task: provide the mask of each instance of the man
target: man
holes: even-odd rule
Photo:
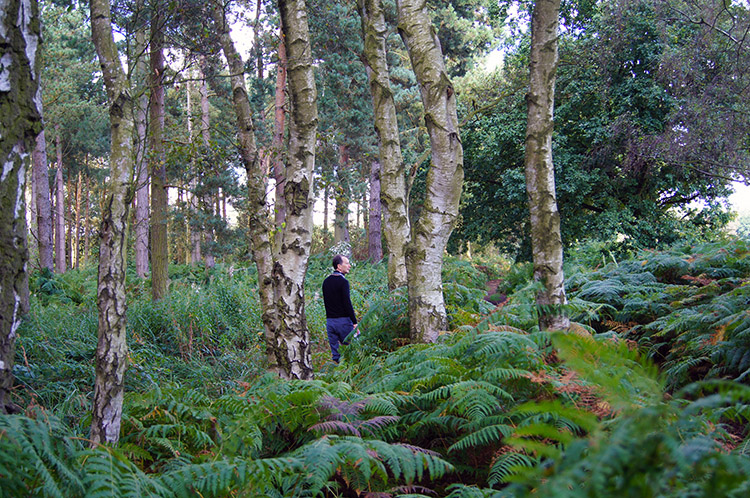
[[[338,363],[340,356],[338,349],[340,343],[347,344],[345,341],[347,337],[357,326],[357,321],[350,298],[350,290],[349,283],[345,276],[351,268],[348,257],[338,254],[332,258],[333,273],[326,278],[322,285],[322,289],[326,314],[326,322],[329,344],[331,348],[333,361]]]

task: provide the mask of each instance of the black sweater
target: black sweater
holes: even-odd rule
[[[322,289],[326,314],[326,318],[337,318],[350,317],[354,325],[357,321],[350,298],[350,289],[348,281],[341,273],[335,272],[326,278],[323,283]]]

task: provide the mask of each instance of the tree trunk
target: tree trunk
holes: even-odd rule
[[[90,205],[90,178],[87,174],[86,181],[86,189],[85,220],[84,248],[83,261],[84,266],[86,266],[88,261],[88,256],[90,253],[90,238],[91,228]]]
[[[372,262],[378,262],[382,260],[383,256],[382,246],[380,190],[381,190],[380,181],[380,163],[377,161],[373,161],[371,166],[370,177],[370,196],[368,226],[369,257]]]
[[[285,112],[286,88],[287,66],[286,51],[283,34],[279,36],[277,74],[275,96],[274,132],[272,145],[273,170],[275,181],[275,223],[277,227],[282,227],[286,216],[284,203],[282,202],[284,185],[284,177],[285,173],[284,168],[283,143],[285,124]],[[281,239],[279,235],[276,239]]]
[[[405,252],[410,238],[410,226],[407,210],[408,203],[405,176],[405,167],[401,150],[395,103],[390,85],[390,78],[387,61],[386,42],[388,31],[383,8],[382,0],[358,0],[363,32],[365,61],[373,103],[376,129],[379,145],[381,191],[380,195],[383,208],[383,220],[388,253],[388,285],[390,290],[405,286],[407,281]]]
[[[79,170],[76,191],[76,204],[75,227],[75,253],[74,251],[75,259],[75,268],[79,270],[80,248],[80,236],[81,214],[82,183],[82,172]]]
[[[305,0],[279,0],[278,3],[286,45],[288,61],[288,85],[290,97],[289,144],[284,195],[287,216],[278,256],[274,264],[273,275],[281,325],[276,337],[275,349],[277,360],[289,378],[311,379],[313,375],[310,351],[310,336],[307,326],[305,313],[304,284],[312,241],[313,217],[313,173],[318,119],[317,106],[317,97]]]
[[[66,269],[65,232],[64,201],[64,185],[63,174],[62,151],[59,125],[56,125],[56,144],[57,168],[55,182],[55,269],[57,273],[65,273]]]
[[[152,300],[157,301],[166,296],[168,282],[168,248],[167,219],[168,201],[166,185],[166,173],[163,140],[165,109],[163,79],[165,64],[163,51],[164,39],[161,13],[157,10],[152,14],[150,32],[150,76],[151,96],[149,108],[150,122],[150,169],[152,173],[151,192],[151,259],[152,281]]]
[[[203,144],[207,152],[210,146],[210,110],[208,98],[208,88],[203,68],[205,65],[205,58],[202,57],[200,69],[201,83],[199,92],[200,94],[201,119],[201,135],[203,140]],[[206,267],[211,268],[215,267],[215,262],[212,245],[214,238],[213,231],[210,223],[204,227],[204,235],[206,242],[206,247],[204,251],[204,256]],[[212,195],[208,194],[202,200],[202,204],[210,220],[214,215]]]
[[[103,206],[100,236],[97,301],[99,316],[96,367],[91,433],[91,439],[94,445],[104,443],[115,444],[119,439],[124,389],[124,377],[127,364],[126,319],[127,306],[125,288],[127,226],[129,205],[134,194],[133,177],[135,151],[133,140],[134,124],[132,99],[113,36],[109,0],[90,0],[92,36],[101,66],[108,97],[111,138],[110,174]]]
[[[528,115],[525,154],[526,184],[530,211],[531,237],[535,281],[541,282],[543,287],[536,296],[540,330],[566,330],[570,324],[563,308],[567,301],[564,287],[563,256],[559,214],[556,203],[554,169],[552,151],[555,76],[558,60],[557,44],[560,0],[536,0],[532,16],[532,37],[530,59],[530,84],[528,98]]]
[[[35,186],[37,221],[37,236],[40,267],[54,271],[52,216],[52,208],[50,200],[50,195],[45,133],[43,129],[37,137],[33,155],[33,182]]]
[[[13,381],[12,375],[16,332],[20,324],[23,311],[22,305],[26,276],[25,267],[27,260],[25,207],[24,196],[26,171],[30,165],[29,154],[35,147],[35,139],[42,129],[41,91],[39,87],[40,69],[37,48],[41,42],[39,9],[36,0],[11,0],[2,2],[0,13],[0,107],[3,111],[0,115],[0,159],[3,165],[3,172],[0,178],[0,413],[15,411],[9,397]]]
[[[138,93],[136,99],[135,122],[137,138],[136,145],[136,160],[135,164],[136,176],[135,243],[135,254],[136,274],[141,278],[145,278],[149,270],[149,194],[148,165],[146,159],[147,137],[147,118],[149,97],[146,91],[146,84],[148,76],[148,63],[146,57],[147,44],[145,26],[141,26],[136,30],[134,47],[135,57],[135,76],[138,83]],[[137,0],[135,9],[140,12],[143,8],[143,0]]]
[[[329,188],[330,188],[329,184],[325,184],[323,195],[324,211],[324,217],[323,221],[324,235],[327,239],[328,230],[329,208]]]
[[[66,244],[66,255],[67,257],[66,266],[69,270],[73,268],[73,253],[74,249],[73,244],[74,217],[73,212],[73,206],[75,202],[75,191],[73,179],[69,178],[67,185],[68,198],[66,205],[66,219],[67,223]]]
[[[339,145],[339,162],[336,171],[335,201],[334,216],[334,243],[350,242],[350,238],[348,225],[349,203],[348,181],[346,178],[346,171],[349,163],[348,150],[346,145]]]
[[[435,342],[440,331],[447,329],[447,318],[442,290],[441,273],[444,253],[448,240],[457,220],[459,203],[463,181],[463,154],[458,127],[455,93],[445,69],[440,43],[432,26],[430,15],[424,0],[399,0],[397,4],[399,20],[398,30],[407,48],[420,89],[425,115],[425,122],[430,137],[432,164],[427,174],[425,200],[421,215],[412,229],[412,237],[407,249],[407,267],[411,337],[414,342]]]

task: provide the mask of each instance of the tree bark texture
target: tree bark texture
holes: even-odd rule
[[[200,75],[201,77],[201,84],[199,89],[200,97],[201,119],[201,134],[204,146],[207,151],[210,146],[210,109],[208,97],[208,86],[203,68],[206,63],[205,57],[201,59]],[[205,228],[204,236],[206,241],[206,246],[204,252],[205,266],[212,269],[215,265],[215,261],[212,244],[214,239],[213,230],[210,223]],[[213,216],[213,201],[211,194],[207,194],[208,199],[204,198],[201,203],[212,218]]]
[[[284,168],[283,143],[285,124],[286,78],[287,65],[286,50],[282,31],[280,38],[278,48],[278,59],[275,98],[274,133],[272,143],[273,170],[275,181],[275,223],[277,227],[283,226],[286,216],[284,203],[280,201],[283,199],[284,177],[285,173]]]
[[[401,150],[396,110],[387,62],[386,41],[388,33],[382,0],[358,0],[364,41],[364,55],[373,103],[376,129],[379,145],[381,193],[380,197],[383,208],[383,219],[388,255],[388,285],[390,290],[405,286],[407,282],[405,251],[410,238],[410,225],[407,210],[408,203],[405,176],[405,167]]]
[[[555,77],[558,60],[557,48],[560,0],[536,0],[532,15],[532,35],[530,59],[530,85],[527,99],[528,111],[525,157],[526,183],[530,214],[532,250],[535,280],[541,282],[543,287],[536,296],[540,328],[544,330],[560,330],[569,328],[569,320],[563,308],[567,301],[564,287],[563,256],[559,214],[556,201],[554,169],[552,151]]]
[[[425,200],[421,215],[412,228],[411,240],[406,249],[410,324],[412,340],[416,342],[435,342],[440,331],[447,329],[447,318],[444,301],[441,275],[443,256],[449,237],[456,223],[463,182],[463,153],[458,126],[455,93],[446,71],[440,44],[424,0],[399,0],[397,4],[399,20],[398,30],[407,48],[420,89],[425,115],[425,122],[430,138],[432,163],[427,175]]]
[[[128,211],[134,192],[134,161],[135,153],[133,139],[134,127],[133,104],[128,85],[113,36],[109,0],[90,0],[90,9],[93,39],[100,63],[108,97],[111,137],[110,174],[103,206],[100,238],[97,301],[99,318],[91,438],[94,444],[104,443],[115,444],[119,439],[124,389],[124,377],[127,365],[125,272]]]
[[[370,178],[370,194],[368,226],[368,237],[369,257],[372,262],[378,262],[383,259],[381,220],[381,205],[380,192],[381,188],[380,175],[380,163],[374,160],[371,165]]]
[[[270,236],[272,227],[270,221],[266,199],[267,178],[257,148],[252,118],[252,113],[244,78],[244,64],[231,38],[223,7],[221,4],[215,6],[213,11],[214,19],[220,31],[220,39],[231,77],[233,103],[238,123],[239,151],[246,170],[248,190],[248,217],[250,245],[258,272],[259,288],[259,296],[261,307],[267,358],[270,369],[278,371],[279,366],[274,352],[275,344],[275,334],[279,327],[278,316],[276,310],[272,275],[274,263]]]
[[[53,272],[54,268],[52,216],[52,208],[50,198],[48,167],[45,133],[43,129],[37,137],[33,155],[33,180],[35,187],[37,223],[37,237],[40,268],[46,268]]]
[[[27,259],[25,204],[24,196],[26,172],[30,164],[30,153],[35,149],[35,141],[42,128],[42,111],[39,78],[40,65],[37,55],[41,34],[40,15],[37,0],[7,0],[1,3],[0,18],[0,131],[0,159],[2,163],[2,172],[0,176],[0,413],[5,413],[11,409],[10,392],[13,382],[12,374],[16,333],[21,321]]]
[[[66,264],[65,237],[64,183],[63,174],[63,169],[62,150],[59,126],[57,124],[55,141],[56,145],[57,167],[55,181],[55,232],[54,236],[55,240],[55,271],[58,273],[65,273],[67,269]]]
[[[76,200],[75,227],[74,242],[75,240],[74,260],[75,268],[79,270],[80,264],[79,260],[80,258],[80,237],[81,215],[82,189],[82,172],[79,170],[76,187]]]
[[[316,89],[306,8],[304,0],[278,0],[288,60],[288,85],[290,101],[289,142],[284,190],[284,199],[286,211],[286,223],[282,233],[282,240],[273,270],[276,303],[279,314],[280,327],[276,335],[275,352],[282,371],[291,378],[309,379],[313,377],[310,349],[310,336],[305,317],[304,284],[312,241],[313,215],[313,176],[318,118]]]
[[[161,13],[155,12],[151,17],[150,38],[150,80],[151,94],[149,107],[150,125],[150,169],[152,174],[151,189],[151,259],[152,281],[152,300],[157,301],[165,297],[168,285],[168,246],[167,219],[168,201],[166,183],[166,171],[163,141],[165,110],[163,78],[165,64],[163,51],[164,41]]]
[[[138,84],[138,93],[136,97],[135,119],[136,125],[136,201],[135,224],[135,254],[136,274],[141,278],[145,278],[149,270],[149,184],[148,165],[146,160],[148,97],[146,90],[146,84],[148,72],[148,63],[145,55],[147,47],[145,25],[137,28],[135,35],[135,77]],[[143,7],[143,0],[138,0],[136,9],[140,11]]]
[[[343,242],[349,243],[350,239],[348,223],[349,223],[349,207],[350,197],[348,177],[349,160],[348,149],[346,145],[339,145],[339,161],[335,172],[336,178],[336,182],[334,190],[335,194],[334,223],[334,243],[337,244]]]

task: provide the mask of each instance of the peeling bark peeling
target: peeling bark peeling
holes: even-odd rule
[[[406,263],[406,246],[410,239],[410,226],[407,210],[407,193],[405,177],[405,167],[401,151],[396,108],[390,84],[390,76],[387,63],[386,40],[388,32],[382,0],[358,0],[363,32],[365,64],[369,80],[375,116],[375,127],[378,137],[381,168],[380,177],[381,186],[380,197],[383,208],[383,220],[388,253],[388,285],[390,290],[405,286],[407,282]]]
[[[410,59],[419,84],[425,112],[425,120],[431,142],[432,164],[427,174],[425,200],[422,214],[412,228],[411,240],[406,251],[409,298],[409,311],[412,340],[418,342],[435,342],[440,331],[447,329],[447,318],[444,302],[441,275],[443,255],[450,235],[456,223],[463,182],[463,152],[458,127],[455,93],[445,68],[440,42],[432,26],[429,12],[423,0],[399,0],[397,4],[399,19],[398,30],[409,52]]]
[[[29,166],[30,153],[35,147],[36,138],[42,128],[41,118],[42,114],[41,101],[39,97],[39,69],[36,54],[40,37],[40,24],[37,0],[9,0],[1,3],[0,18],[0,159],[3,168],[0,177],[0,413],[5,413],[11,408],[10,393],[13,382],[12,374],[16,333],[21,321],[23,309],[27,259],[25,205],[24,195],[26,171]]]
[[[290,97],[290,139],[283,193],[276,201],[282,203],[286,214],[285,223],[279,234],[276,249],[271,244],[273,227],[266,199],[267,175],[258,153],[252,120],[252,114],[244,79],[244,64],[231,39],[223,5],[214,4],[213,18],[220,31],[221,45],[228,63],[233,91],[233,102],[238,121],[239,151],[248,176],[248,209],[251,247],[259,274],[259,292],[265,331],[266,351],[270,369],[285,378],[311,379],[313,375],[304,305],[304,282],[312,236],[312,172],[315,156],[315,136],[317,129],[316,94],[304,1],[279,2],[288,63],[288,78]]]
[[[525,164],[526,182],[530,213],[532,248],[534,268],[534,280],[542,282],[543,286],[535,298],[539,312],[539,325],[542,330],[566,330],[570,324],[563,308],[567,301],[564,288],[563,255],[559,214],[556,203],[554,169],[552,154],[552,135],[553,129],[555,76],[558,60],[557,44],[560,0],[536,0],[532,17],[532,38],[530,60],[530,85],[528,97],[528,114]]]
[[[134,194],[134,160],[135,156],[133,103],[126,78],[113,37],[109,0],[90,0],[92,36],[101,66],[109,101],[111,142],[110,171],[101,222],[97,296],[98,316],[98,342],[96,356],[96,372],[92,413],[91,438],[93,444],[116,444],[119,438],[124,388],[124,377],[127,365],[125,272],[125,255],[128,213]]]

